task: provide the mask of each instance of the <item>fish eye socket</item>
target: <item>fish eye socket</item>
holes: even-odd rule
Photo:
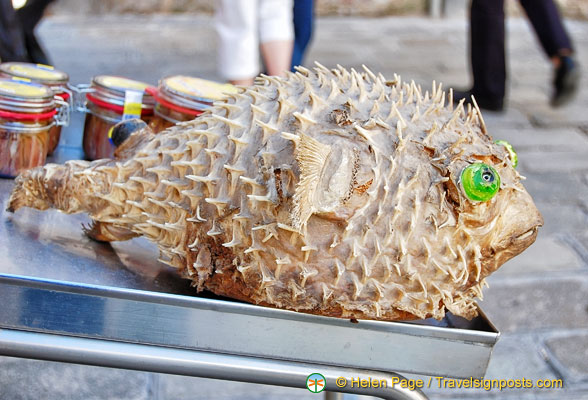
[[[464,193],[470,200],[478,202],[484,202],[494,198],[500,187],[500,177],[498,173],[493,167],[483,163],[474,163],[463,169],[460,176],[460,182]]]
[[[517,154],[512,145],[508,142],[504,140],[497,140],[496,139],[495,144],[501,145],[505,147],[509,154],[513,168],[516,168],[518,164],[518,158]]]

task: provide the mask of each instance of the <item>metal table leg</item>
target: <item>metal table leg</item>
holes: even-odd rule
[[[308,375],[315,372],[321,373],[326,378],[326,388],[333,391],[373,396],[393,400],[427,400],[422,392],[401,387],[367,388],[351,387],[337,388],[336,379],[343,376],[391,380],[400,376],[392,373],[305,363],[300,363],[244,356],[214,353],[176,348],[66,336],[8,329],[0,329],[0,355],[110,367],[236,381],[301,388],[305,388]]]

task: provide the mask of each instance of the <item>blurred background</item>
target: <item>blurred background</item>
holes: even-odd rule
[[[199,12],[212,14],[214,10],[214,0],[144,0],[140,2],[128,0],[60,0],[53,9],[53,13],[79,15],[92,14],[125,13],[170,13]],[[437,2],[425,0],[316,0],[316,12],[318,16],[371,16],[408,15],[422,15],[431,11],[431,6],[435,7]],[[588,18],[588,3],[584,0],[559,0],[558,2],[564,15],[571,18]],[[465,8],[467,1],[463,0],[445,0],[439,1],[439,5],[448,7]],[[514,2],[509,2],[509,12],[518,14],[518,9]],[[14,4],[21,4],[25,0],[14,0]]]
[[[433,399],[588,399],[588,92],[582,84],[577,98],[566,107],[554,109],[549,104],[553,78],[553,71],[517,1],[507,0],[507,102],[504,112],[483,112],[489,131],[495,139],[506,139],[517,149],[520,171],[527,179],[524,183],[546,220],[536,243],[525,252],[508,263],[489,279],[490,286],[481,305],[502,333],[488,370],[487,378],[565,379],[565,390],[462,391],[432,390],[426,393]],[[220,81],[216,66],[216,45],[213,16],[215,0],[58,0],[49,7],[37,30],[39,40],[56,67],[69,73],[73,84],[88,83],[97,74],[120,75],[154,84],[167,75],[182,74]],[[315,30],[304,64],[310,67],[315,59],[329,68],[337,64],[358,68],[363,64],[391,78],[395,72],[428,88],[434,79],[448,86],[467,87],[471,84],[468,50],[469,0],[315,0]],[[0,357],[0,399],[281,399],[318,398],[305,390],[266,387],[255,385],[15,359]],[[573,39],[584,82],[588,73],[588,0],[557,0],[566,28]],[[82,116],[68,129],[81,129]],[[79,146],[79,142],[61,142],[65,146]],[[12,0],[17,9],[25,0]]]

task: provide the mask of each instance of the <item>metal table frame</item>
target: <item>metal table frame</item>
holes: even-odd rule
[[[304,388],[309,371],[319,371],[326,377],[326,386],[331,391],[339,391],[335,382],[338,377],[342,376],[390,380],[401,376],[393,373],[292,362],[234,355],[208,353],[199,351],[175,348],[100,340],[7,329],[0,329],[0,354],[8,356],[47,360],[99,366],[226,380],[299,388]],[[343,388],[339,392],[375,396],[383,399],[406,400],[422,400],[427,398],[419,391],[412,391],[398,386],[393,388]]]
[[[483,375],[498,333],[414,324],[364,321],[354,324],[350,321],[291,312],[226,301],[57,281],[5,274],[0,275],[0,341],[0,355],[128,369],[301,388],[305,388],[307,375],[316,372],[324,374],[328,391],[376,396],[384,399],[421,400],[427,397],[419,390],[412,391],[399,385],[375,388],[350,387],[338,388],[336,382],[337,377],[385,380],[392,383],[392,378],[404,378],[396,373],[365,368],[369,363],[380,366],[389,353],[365,354],[364,359],[355,359],[358,350],[354,350],[345,339],[356,334],[371,345],[390,342],[392,354],[398,354],[398,360],[390,360],[390,366],[404,365],[404,371],[454,376]],[[308,348],[304,348],[301,331],[308,331],[310,344],[325,347],[314,359]],[[238,343],[238,335],[248,335],[241,347],[228,343],[232,334]],[[407,354],[431,354],[422,360],[406,359]],[[438,357],[447,365],[442,369],[438,366],[426,366]],[[335,353],[342,347],[349,346],[348,354],[338,358]],[[443,352],[453,355],[454,362],[447,362]],[[475,360],[460,370],[461,362],[469,359]],[[281,340],[290,333],[295,337],[293,341]],[[402,347],[407,347],[409,352],[402,354]],[[333,394],[327,393],[327,399],[334,399]],[[485,323],[483,315],[478,323]],[[400,339],[403,343],[392,344]]]

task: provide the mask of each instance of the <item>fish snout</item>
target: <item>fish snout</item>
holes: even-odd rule
[[[497,224],[498,234],[492,242],[492,248],[499,259],[497,265],[501,265],[509,259],[519,254],[531,245],[536,239],[538,232],[538,228],[543,225],[543,218],[533,201],[530,195],[524,189],[521,191],[514,191],[514,196],[506,199],[505,204],[500,215],[499,223]]]

